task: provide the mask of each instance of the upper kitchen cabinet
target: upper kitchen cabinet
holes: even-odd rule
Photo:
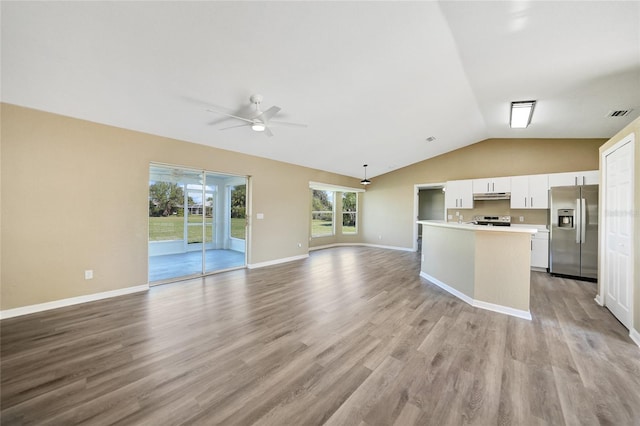
[[[456,181],[449,181],[446,183],[445,200],[445,208],[455,208],[468,209],[473,208],[473,180],[458,180]]]
[[[473,194],[494,193],[505,193],[510,192],[511,184],[510,178],[506,177],[502,177],[498,178],[473,179]]]
[[[548,203],[549,175],[543,175],[517,176],[511,178],[511,192],[510,207],[513,209],[546,209],[549,207]]]
[[[588,185],[599,184],[599,170],[594,170],[592,171],[571,172],[565,173],[557,173],[549,175],[549,187],[565,186]]]

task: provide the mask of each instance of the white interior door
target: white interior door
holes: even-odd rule
[[[627,329],[631,327],[633,263],[632,240],[634,190],[633,185],[633,142],[629,141],[605,156],[605,183],[604,227],[605,243],[604,256],[603,287],[605,291],[605,305]]]

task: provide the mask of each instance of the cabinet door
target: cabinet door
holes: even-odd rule
[[[542,239],[532,238],[531,267],[544,268],[548,268],[548,240]]]
[[[573,172],[567,173],[559,173],[549,174],[549,187],[566,186],[573,186],[577,184],[577,174]]]
[[[492,185],[492,179],[473,179],[472,182],[472,191],[474,194],[478,194],[489,193],[493,191],[491,189]]]
[[[599,170],[593,170],[595,171],[591,171],[583,172],[583,181],[585,185],[588,185],[599,184]]]
[[[458,182],[458,195],[461,201],[460,204],[460,208],[464,208],[468,209],[473,208],[474,203],[473,202],[473,180],[462,180]]]
[[[459,208],[459,186],[458,181],[449,181],[446,183],[445,200],[445,208]]]
[[[535,209],[545,209],[549,208],[548,200],[549,182],[548,175],[533,175],[529,177],[529,200],[528,207]]]
[[[511,192],[510,207],[514,209],[523,209],[528,207],[529,203],[528,199],[529,197],[529,176],[516,176],[511,178]]]
[[[502,193],[511,191],[511,179],[508,177],[502,177],[500,178],[496,178],[492,179],[491,186],[492,189],[491,192]]]

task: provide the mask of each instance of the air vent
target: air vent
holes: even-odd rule
[[[609,111],[607,115],[605,116],[610,117],[623,117],[628,115],[631,113],[632,109],[624,109],[620,110],[617,110]]]

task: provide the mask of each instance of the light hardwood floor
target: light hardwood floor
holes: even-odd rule
[[[86,424],[373,425],[541,425],[640,424],[640,349],[628,338],[628,333],[607,310],[594,304],[595,284],[532,273],[532,322],[473,308],[419,277],[418,254],[361,247],[343,247],[313,252],[309,259],[255,270],[239,270],[187,282],[156,287],[147,292],[1,321],[1,424]]]

